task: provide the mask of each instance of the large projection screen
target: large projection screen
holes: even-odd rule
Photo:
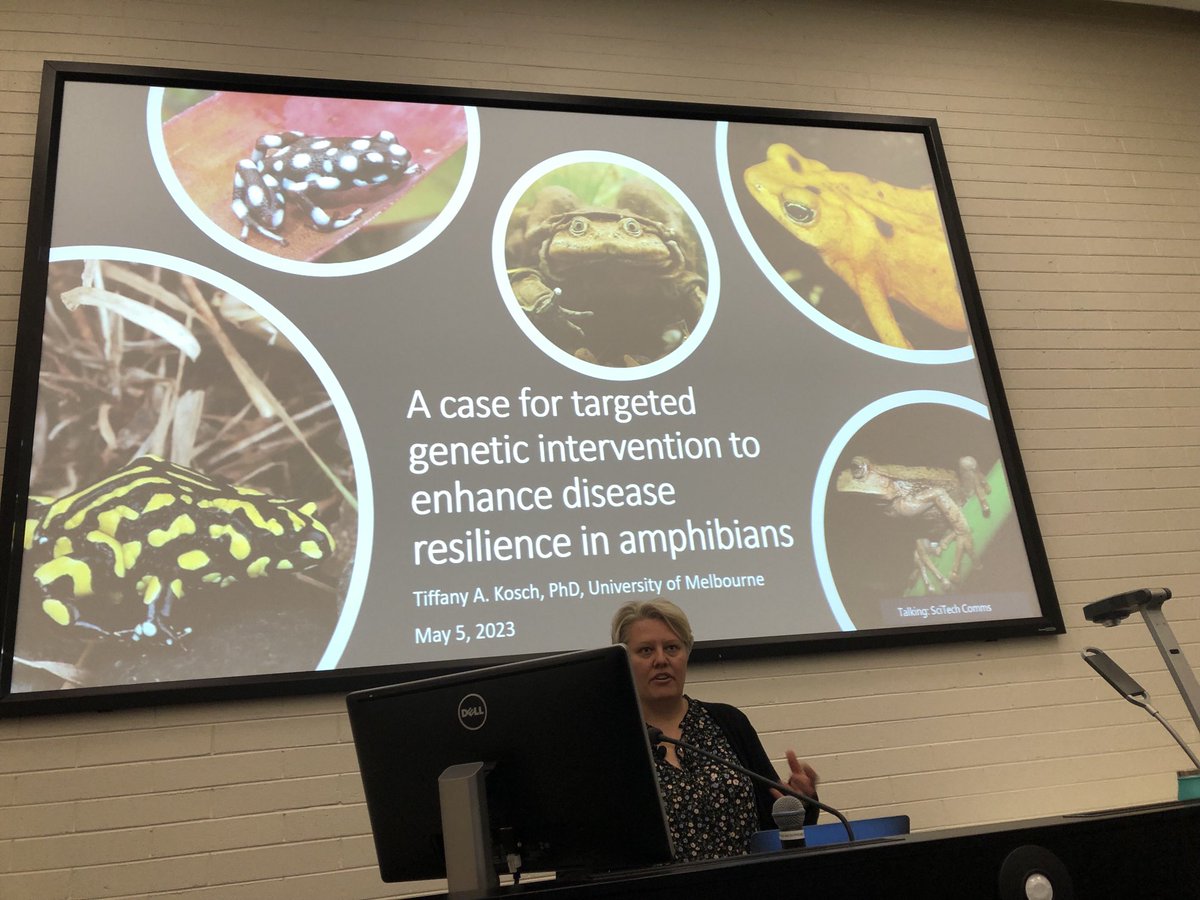
[[[3,492],[5,606],[1,710],[58,709],[342,687],[603,644],[618,604],[665,594],[688,610],[705,657],[1054,633],[1064,629],[1000,383],[935,120],[561,97],[50,63],[44,77]]]

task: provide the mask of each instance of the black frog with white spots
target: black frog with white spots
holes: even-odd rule
[[[293,202],[305,212],[304,222],[317,231],[330,232],[345,228],[363,213],[362,206],[339,216],[326,210],[347,205],[349,192],[394,185],[422,170],[391,131],[381,131],[373,136],[351,137],[319,137],[293,131],[260,136],[251,155],[239,161],[235,168],[231,209],[242,225],[241,238],[245,241],[253,231],[277,243],[287,244],[280,232],[288,216],[288,202]]]

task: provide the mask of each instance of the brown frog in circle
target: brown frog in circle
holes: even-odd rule
[[[651,182],[636,178],[623,186],[613,207],[584,204],[570,189],[551,185],[538,192],[532,205],[517,211],[509,225],[506,247],[510,284],[519,303],[535,326],[557,346],[583,360],[609,366],[639,365],[665,356],[687,339],[699,320],[706,298],[706,265],[691,226],[680,208]]]
[[[935,520],[946,529],[937,540],[917,539],[913,555],[915,570],[931,593],[944,592],[959,583],[962,563],[966,556],[976,562],[974,537],[962,508],[971,497],[977,498],[983,517],[990,517],[991,511],[987,498],[992,488],[979,472],[976,458],[969,456],[959,458],[957,472],[946,469],[874,463],[864,456],[856,456],[850,462],[850,467],[839,474],[836,483],[837,492],[866,494],[879,498],[888,516],[909,517],[921,516]],[[955,545],[954,561],[949,575],[943,575],[936,565],[935,558],[952,541]]]

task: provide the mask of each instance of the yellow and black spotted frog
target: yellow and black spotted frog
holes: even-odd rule
[[[24,536],[25,566],[42,592],[42,611],[57,624],[124,641],[178,645],[193,629],[181,623],[173,606],[185,595],[282,572],[294,572],[314,567],[332,554],[335,542],[326,526],[315,516],[316,504],[275,498],[254,489],[225,482],[154,456],[141,456],[123,468],[70,495],[59,498],[31,498]]]

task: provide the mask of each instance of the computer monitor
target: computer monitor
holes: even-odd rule
[[[617,645],[350,693],[347,702],[382,879],[386,882],[427,879],[447,876],[438,779],[448,767],[477,762],[491,766],[486,778],[487,811],[497,868],[508,850],[517,847],[525,870],[578,874],[654,864],[671,860],[671,845],[650,748],[625,648]]]

